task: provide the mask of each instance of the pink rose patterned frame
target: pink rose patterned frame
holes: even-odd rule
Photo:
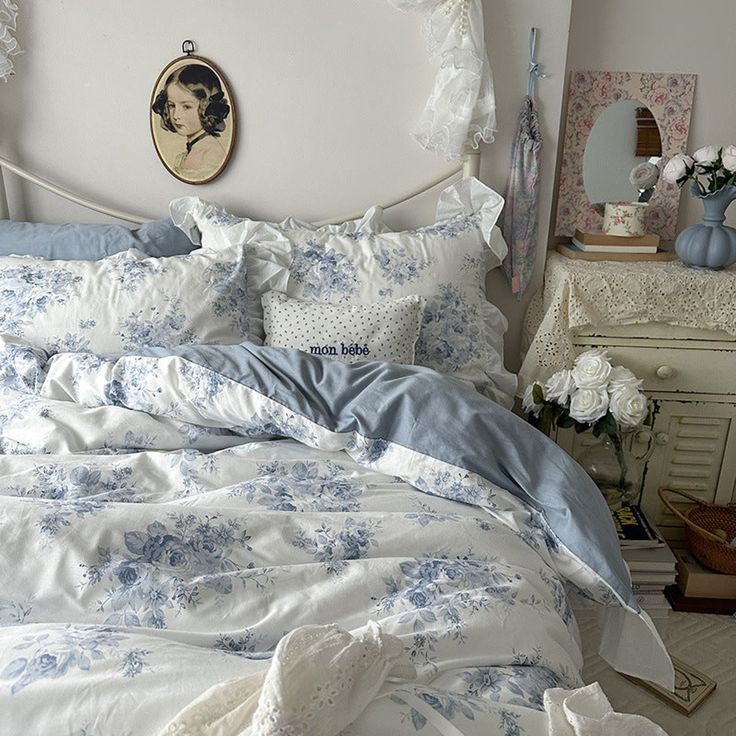
[[[583,177],[583,155],[589,135],[600,114],[610,105],[621,100],[639,100],[651,110],[658,124],[662,143],[662,158],[660,172],[668,160],[675,155],[686,151],[696,74],[614,72],[608,71],[573,71],[570,78],[565,136],[561,163],[555,236],[571,237],[576,227],[586,231],[601,231],[603,216],[586,196]],[[647,232],[658,233],[663,240],[671,240],[675,237],[680,194],[679,187],[663,180],[661,174],[645,216]]]

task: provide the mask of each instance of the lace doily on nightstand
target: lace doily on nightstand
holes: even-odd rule
[[[621,262],[572,260],[555,253],[548,253],[544,289],[534,296],[525,318],[525,338],[528,348],[519,375],[520,394],[531,381],[542,378],[572,362],[576,354],[572,339],[576,331],[591,325],[621,325],[652,322],[659,322],[685,327],[725,331],[736,336],[736,267],[721,271],[708,271],[689,268],[679,261],[657,262]]]

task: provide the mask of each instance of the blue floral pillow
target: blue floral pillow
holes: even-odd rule
[[[503,337],[508,325],[502,313],[485,298],[485,273],[500,265],[508,249],[495,223],[503,207],[503,197],[472,177],[446,188],[438,198],[437,221],[429,226],[401,232],[391,232],[383,221],[381,207],[370,208],[363,218],[332,226],[317,227],[292,219],[277,224],[236,217],[215,206],[191,197],[171,201],[171,219],[186,232],[200,235],[203,249],[221,250],[239,244],[248,254],[248,322],[254,343],[263,339],[261,298],[269,289],[300,299],[343,304],[364,304],[413,295],[421,296],[427,301],[414,362],[473,383],[481,391],[506,406],[511,406],[516,389],[516,377],[505,369],[503,361]]]
[[[215,253],[196,252],[189,255],[149,259],[140,251],[130,250],[96,261],[52,261],[30,257],[0,257],[0,335],[18,338],[27,345],[49,351],[85,351],[116,354],[150,346],[174,347],[186,343],[239,343],[248,332],[245,304],[245,259],[240,247]]]
[[[370,232],[382,232],[387,229],[382,220],[382,209],[377,206],[368,210],[363,217],[336,225],[316,226],[292,217],[277,223],[236,216],[215,205],[194,197],[184,197],[171,201],[170,206],[171,220],[195,242],[201,242],[202,249],[220,251],[237,245],[245,250],[248,270],[247,288],[247,319],[249,327],[249,339],[260,345],[264,336],[261,298],[270,290],[285,292],[292,258],[292,243],[297,242],[325,243],[328,238],[335,236],[358,237]]]
[[[325,239],[305,237],[292,240],[292,259],[287,287],[288,296],[347,305],[371,303],[384,299],[418,295],[426,300],[416,352],[416,363],[473,383],[479,389],[503,405],[512,406],[517,379],[503,367],[503,335],[508,325],[501,312],[485,298],[485,273],[501,264],[508,248],[494,224],[503,206],[502,197],[475,179],[467,179],[443,191],[438,204],[438,221],[430,226],[401,232],[358,232],[334,235]]]

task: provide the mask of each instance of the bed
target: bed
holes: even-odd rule
[[[504,317],[485,292],[486,273],[500,265],[508,250],[496,225],[504,198],[478,181],[478,142],[494,137],[495,107],[479,1],[447,4],[391,0],[399,8],[425,12],[425,33],[439,76],[416,133],[421,145],[463,162],[462,177],[441,191],[433,224],[393,233],[380,207],[315,225],[289,218],[277,224],[238,217],[196,197],[181,197],[155,222],[77,196],[1,158],[0,166],[73,202],[138,226],[23,223],[0,219],[0,694],[0,734],[277,736],[408,734],[535,736],[662,732],[636,718],[613,713],[600,688],[583,686],[581,645],[569,592],[599,603],[602,656],[617,670],[672,686],[672,664],[650,620],[637,606],[606,505],[587,475],[558,446],[511,412],[517,379],[503,365]],[[398,201],[438,185],[432,181]]]
[[[0,235],[3,253],[25,247],[25,257],[0,255],[0,521],[3,543],[0,553],[0,731],[4,734],[328,734],[548,734],[557,692],[601,705],[596,693],[582,691],[580,639],[567,594],[572,589],[600,603],[604,655],[618,670],[668,683],[670,661],[648,617],[637,609],[606,506],[585,473],[547,438],[506,409],[515,388],[499,357],[504,320],[478,291],[505,252],[495,224],[503,200],[471,176],[447,187],[439,198],[436,223],[413,231],[391,233],[375,207],[355,221],[317,227],[291,220],[276,224],[238,218],[194,197],[173,201],[170,219],[129,235],[58,229],[31,226]],[[319,350],[293,344],[314,321]],[[52,252],[28,254],[40,241]],[[343,345],[339,357],[322,348]]]

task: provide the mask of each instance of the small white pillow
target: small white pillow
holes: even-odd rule
[[[338,305],[290,298],[281,292],[269,291],[262,298],[266,345],[294,348],[304,352],[350,363],[371,360],[408,364],[414,364],[415,347],[419,334],[423,311],[423,299],[415,295],[368,304]]]

